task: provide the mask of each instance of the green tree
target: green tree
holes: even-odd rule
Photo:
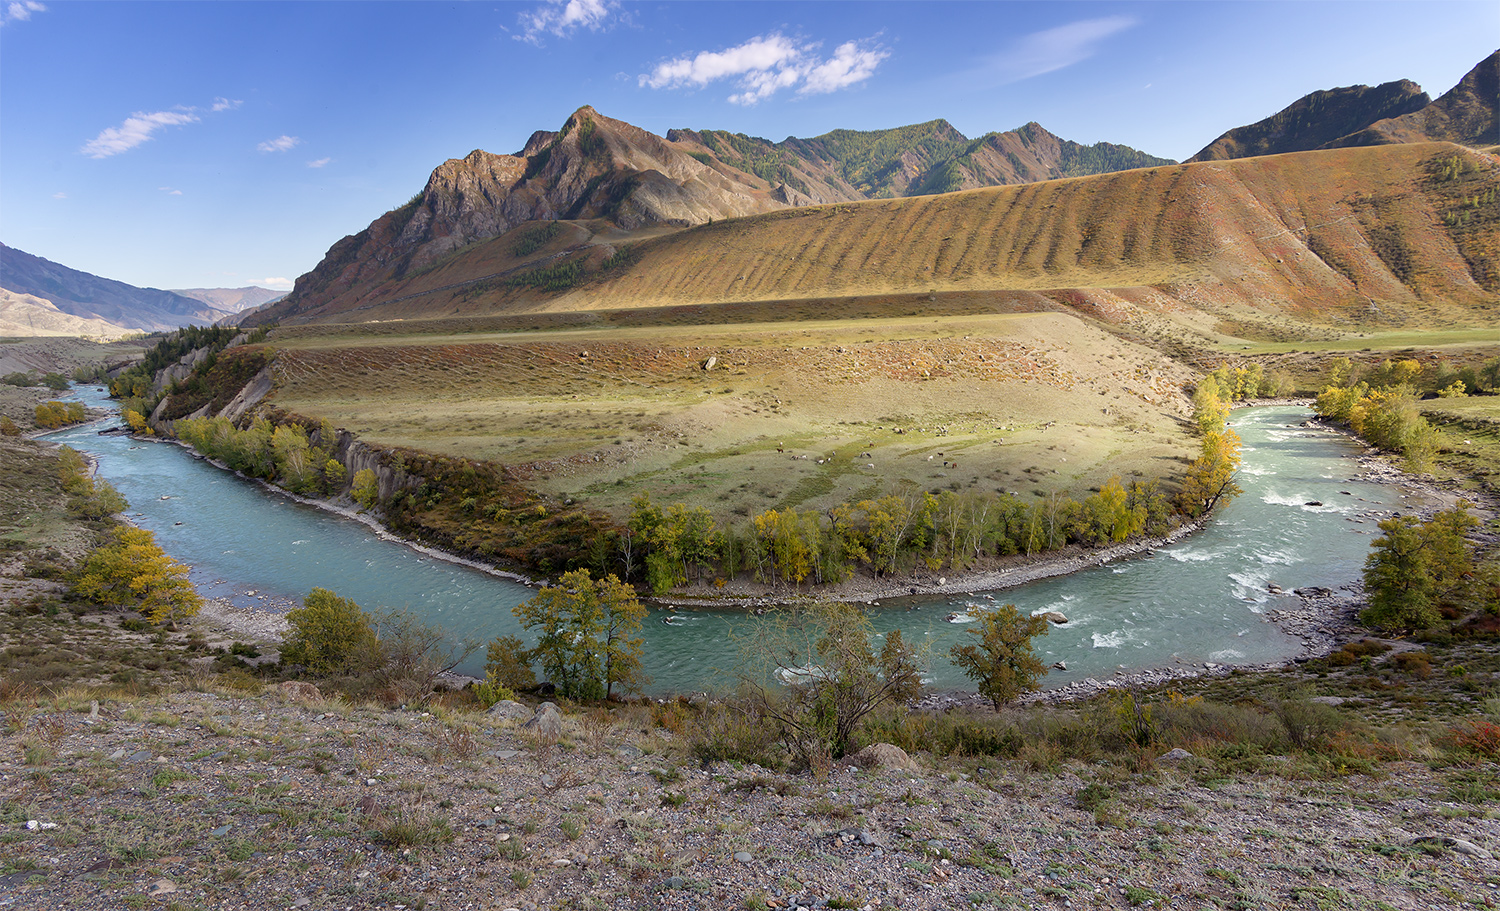
[[[1222,399],[1218,385],[1212,377],[1206,377],[1196,388],[1193,396],[1194,418],[1201,431],[1207,434],[1223,427],[1229,414],[1229,404]]]
[[[368,510],[374,507],[379,495],[379,489],[378,480],[373,470],[368,468],[357,471],[353,478],[350,492],[355,501],[363,508]]]
[[[612,697],[615,685],[634,693],[648,681],[640,669],[642,639],[638,633],[646,612],[630,586],[613,575],[595,580],[583,569],[564,574],[555,586],[544,586],[534,597],[512,609],[525,628],[539,631],[539,642],[531,653],[560,693],[571,698],[595,699]]]
[[[1032,641],[1036,636],[1048,634],[1048,623],[1044,618],[1023,616],[1012,604],[1006,604],[981,616],[978,626],[967,631],[979,639],[978,644],[963,644],[954,646],[950,653],[953,661],[975,682],[979,693],[989,699],[997,710],[1023,693],[1040,689],[1039,679],[1047,673],[1046,665],[1034,654]]]
[[[93,551],[85,561],[72,588],[79,596],[99,604],[135,607],[158,625],[178,622],[196,615],[203,603],[188,580],[188,568],[172,560],[155,542],[152,533],[144,529],[122,527],[115,529],[113,542]]]
[[[1451,509],[1441,511],[1425,522],[1414,516],[1398,516],[1379,521],[1378,526],[1383,534],[1372,542],[1372,550],[1365,562],[1363,578],[1369,604],[1361,614],[1362,621],[1373,627],[1396,630],[1429,628],[1441,622],[1440,606],[1444,598],[1459,589],[1474,570],[1471,547],[1466,538],[1467,532],[1479,523],[1467,512],[1468,503],[1461,503]]]
[[[379,665],[381,660],[378,640],[372,620],[354,601],[340,597],[330,590],[315,587],[304,600],[304,606],[286,613],[290,629],[282,650],[283,664],[303,666],[315,674],[351,673],[371,669]]]
[[[1201,447],[1201,455],[1188,470],[1178,495],[1179,509],[1191,519],[1206,514],[1222,501],[1233,498],[1241,492],[1234,479],[1240,463],[1240,439],[1232,430],[1226,428],[1205,434]]]
[[[528,651],[520,638],[513,636],[501,636],[491,641],[487,646],[486,659],[486,679],[491,680],[512,691],[528,690],[536,686],[536,678],[529,664]]]

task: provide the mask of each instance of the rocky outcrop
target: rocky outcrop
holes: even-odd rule
[[[1500,144],[1500,124],[1497,120],[1497,109],[1500,105],[1500,51],[1494,52],[1473,68],[1459,83],[1434,102],[1414,81],[1400,80],[1373,87],[1357,85],[1310,93],[1276,114],[1257,123],[1228,130],[1189,161],[1223,160],[1281,153],[1392,144],[1443,141],[1473,146]]]
[[[1500,143],[1500,124],[1497,120],[1497,108],[1500,104],[1500,51],[1496,51],[1476,66],[1450,91],[1420,109],[1381,120],[1330,145],[1340,147],[1431,141],[1445,141],[1474,146],[1486,146]]]
[[[1324,148],[1379,121],[1420,110],[1430,102],[1429,96],[1415,82],[1400,80],[1376,86],[1357,85],[1312,92],[1268,118],[1224,132],[1189,161],[1225,160]]]

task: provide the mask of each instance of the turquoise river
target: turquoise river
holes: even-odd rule
[[[1025,612],[1059,610],[1070,619],[1037,643],[1048,664],[1061,661],[1068,667],[1045,678],[1048,687],[1129,670],[1280,661],[1295,655],[1302,644],[1265,619],[1265,611],[1295,602],[1295,596],[1269,593],[1270,582],[1286,591],[1317,585],[1336,589],[1357,578],[1380,515],[1399,508],[1399,493],[1391,487],[1357,481],[1359,448],[1338,434],[1302,425],[1310,414],[1304,407],[1272,406],[1236,410],[1230,422],[1244,440],[1243,494],[1190,537],[1137,557],[998,592],[904,598],[871,608],[879,632],[900,628],[909,643],[928,645],[934,658],[929,677],[937,687],[968,688],[966,679],[941,656],[965,637],[966,624],[947,620],[970,604],[1012,602]],[[525,636],[510,610],[534,591],[518,582],[426,554],[377,534],[364,524],[296,501],[199,460],[179,446],[99,433],[97,424],[52,433],[45,438],[87,452],[98,460],[100,473],[128,498],[131,521],[152,531],[165,551],[192,567],[191,579],[202,595],[227,599],[242,606],[286,606],[320,585],[370,608],[406,608],[456,637]],[[761,618],[743,611],[654,608],[644,627],[644,664],[654,693],[715,689],[734,679],[737,639],[751,634]],[[99,390],[86,387],[75,394],[93,407],[110,405]],[[482,650],[465,669],[473,673],[482,666]]]

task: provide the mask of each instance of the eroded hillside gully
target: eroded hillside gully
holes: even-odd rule
[[[1107,562],[1092,554],[1076,572],[1010,588],[1002,575],[988,574],[960,594],[931,594],[875,601],[872,619],[879,632],[901,629],[908,642],[922,642],[933,656],[929,682],[937,688],[966,688],[967,680],[943,658],[972,620],[968,608],[1010,601],[1025,612],[1058,611],[1068,618],[1037,644],[1046,663],[1063,665],[1044,680],[1049,690],[1087,688],[1131,673],[1151,676],[1284,662],[1319,646],[1348,610],[1347,586],[1356,580],[1379,518],[1412,505],[1411,494],[1369,476],[1359,462],[1360,447],[1338,434],[1305,424],[1311,412],[1295,405],[1236,410],[1230,423],[1244,439],[1243,494],[1197,532],[1129,559]],[[130,500],[129,520],[152,531],[164,549],[192,567],[191,579],[204,596],[238,608],[282,612],[316,586],[332,589],[368,608],[404,607],[455,636],[480,639],[524,634],[510,610],[533,592],[518,582],[407,545],[367,525],[307,504],[214,467],[182,448],[100,433],[96,424],[48,436],[97,457],[100,472]],[[738,640],[752,635],[761,618],[743,610],[692,610],[657,604],[644,628],[644,660],[652,694],[714,689],[735,666]],[[109,405],[101,391],[79,393],[92,407]]]

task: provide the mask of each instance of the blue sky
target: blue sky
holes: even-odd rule
[[[1187,158],[1226,129],[1264,118],[1312,90],[1409,77],[1437,98],[1497,46],[1500,5],[1492,2],[1049,2],[551,2],[74,2],[0,1],[0,241],[72,267],[147,287],[288,287],[336,242],[421,190],[434,166],[475,149],[517,152],[535,129],[555,129],[582,104],[660,134],[673,127],[725,129],[778,140],[841,128],[874,129],[945,118],[970,137],[1035,121],[1066,139],[1123,143],[1166,158]]]

